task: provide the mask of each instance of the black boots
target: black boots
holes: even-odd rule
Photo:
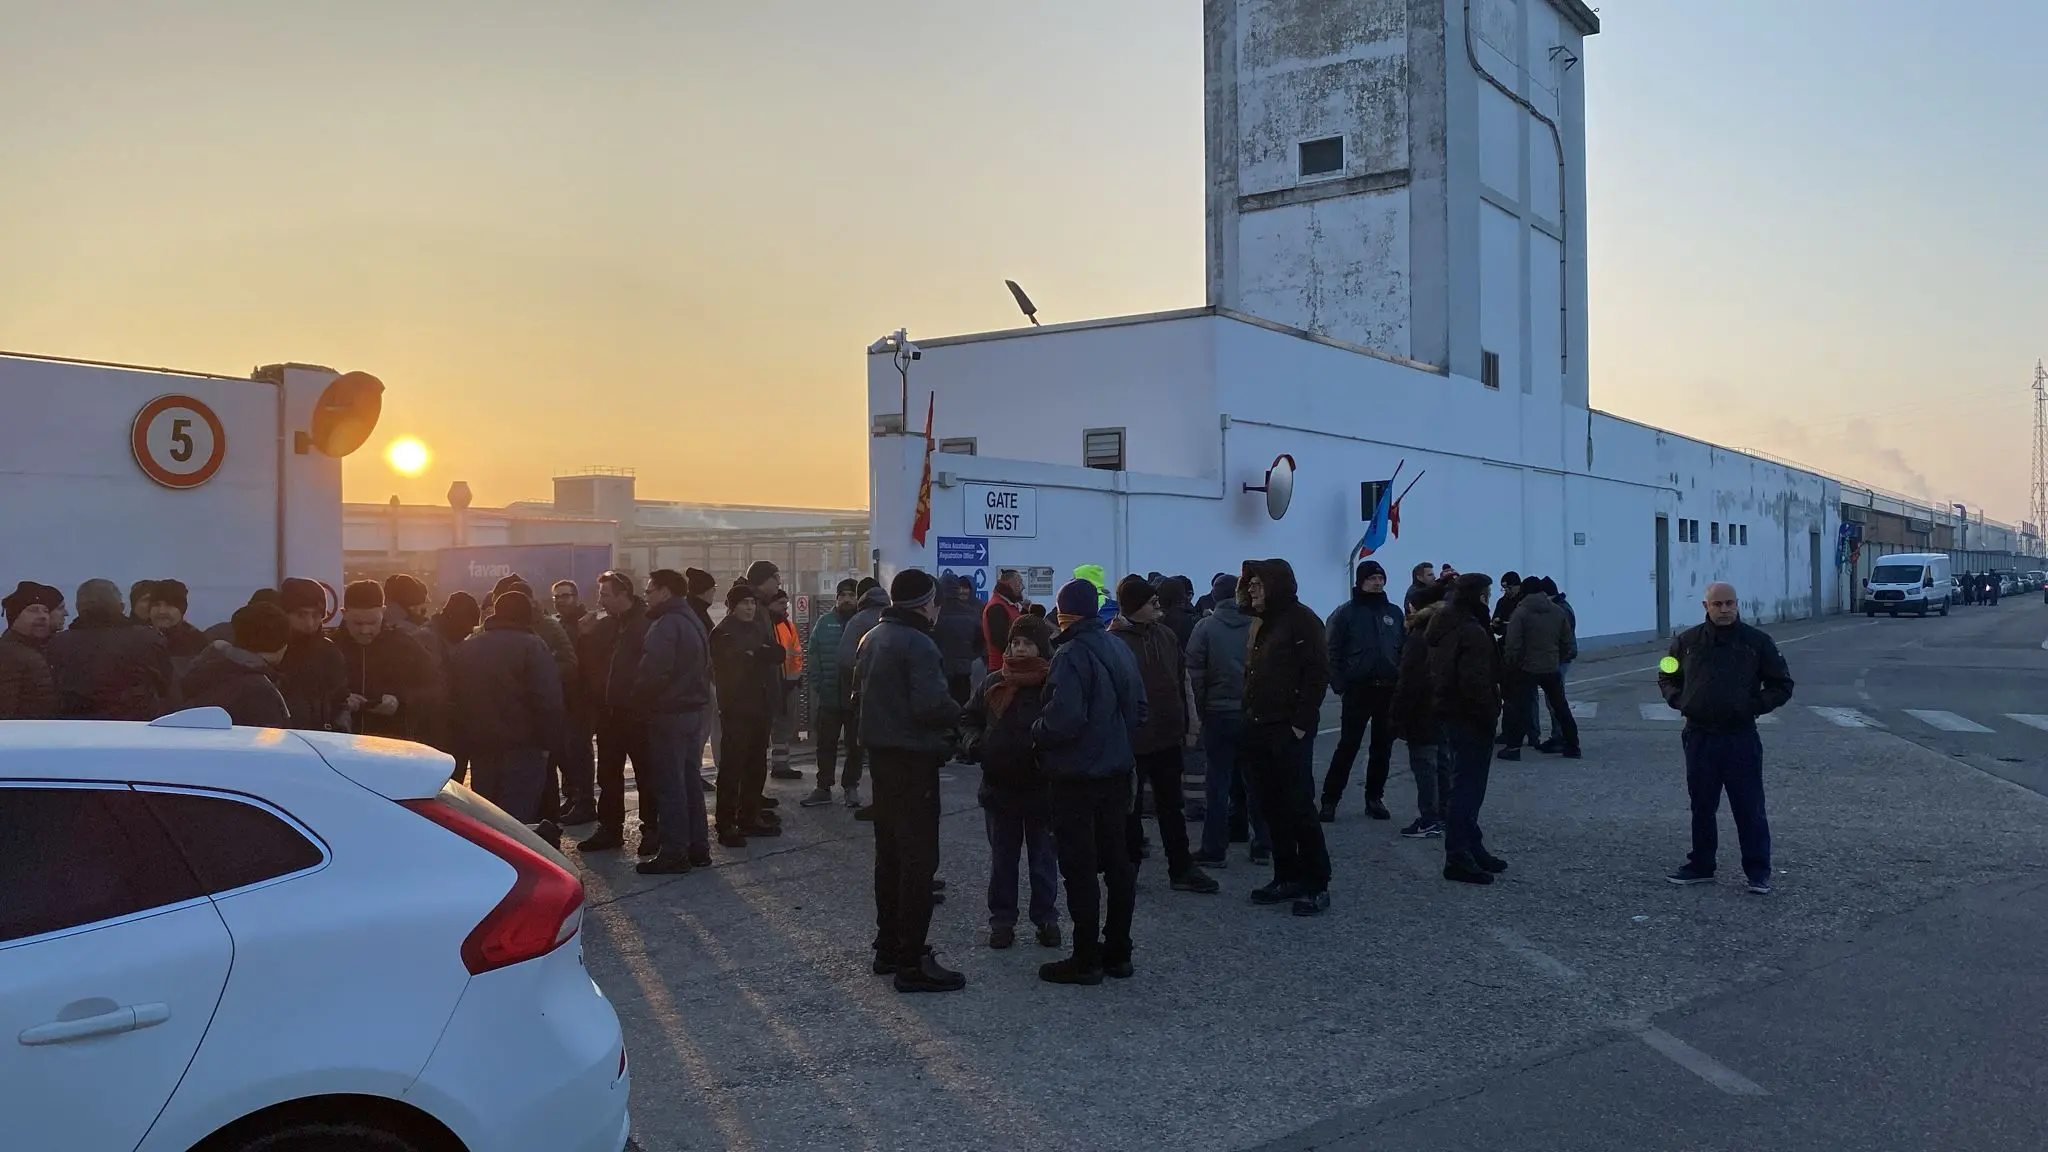
[[[943,992],[957,991],[965,988],[967,982],[964,974],[944,968],[936,962],[935,954],[927,948],[915,966],[899,966],[894,973],[894,988],[900,993]]]

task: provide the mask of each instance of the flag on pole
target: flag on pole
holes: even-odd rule
[[[1390,526],[1392,489],[1390,483],[1380,491],[1378,503],[1358,548],[1358,558],[1369,557],[1386,543]]]
[[[928,411],[924,433],[922,473],[912,530],[912,536],[917,546],[924,547],[931,521],[931,459],[933,448],[932,432],[935,397],[934,393],[928,396]]]
[[[1390,532],[1393,538],[1398,539],[1400,531],[1400,504],[1398,500],[1392,504],[1390,512]]]

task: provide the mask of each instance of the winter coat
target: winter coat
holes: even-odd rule
[[[1129,646],[1110,635],[1100,618],[1084,618],[1064,629],[1056,640],[1041,713],[1031,731],[1045,772],[1054,777],[1106,777],[1135,768],[1134,738],[1147,719],[1149,704],[1141,672]]]
[[[1441,744],[1441,727],[1435,709],[1434,688],[1429,669],[1429,647],[1426,637],[1428,626],[1443,609],[1441,602],[1426,605],[1417,613],[1414,630],[1409,632],[1402,648],[1398,679],[1392,704],[1394,728],[1400,738],[1418,746]]]
[[[1530,675],[1546,675],[1556,673],[1562,663],[1576,659],[1576,641],[1569,616],[1548,596],[1541,592],[1534,592],[1524,596],[1507,623],[1503,656],[1507,670]]]
[[[1161,622],[1137,623],[1121,617],[1109,630],[1129,647],[1139,667],[1147,701],[1147,718],[1132,737],[1133,753],[1148,754],[1177,746],[1190,731],[1186,700],[1187,674],[1181,644],[1171,629]]]
[[[607,713],[623,713],[632,708],[634,686],[651,622],[645,603],[636,597],[623,613],[604,615],[587,636],[579,653],[579,667],[586,651],[597,663],[591,671],[595,679],[587,679],[591,700]],[[704,632],[708,654],[708,628]]]
[[[994,715],[987,704],[987,691],[1003,679],[1000,671],[984,677],[968,703],[962,722],[962,759],[979,764],[983,775],[977,798],[984,808],[1028,814],[1046,813],[1050,806],[1046,790],[1048,778],[1039,762],[1039,755],[1033,745],[1032,728],[1043,710],[1050,682],[1016,688],[1002,714]]]
[[[686,597],[674,597],[646,610],[644,629],[638,629],[631,613],[621,622],[620,639],[613,652],[611,688],[618,687],[622,662],[629,654],[630,639],[637,629],[640,636],[627,704],[634,713],[670,715],[696,713],[710,704],[712,697],[712,644],[700,618]],[[613,698],[608,688],[607,707],[613,706]]]
[[[1434,589],[1436,582],[1412,581],[1403,599],[1404,614],[1413,615],[1417,610],[1417,605],[1427,593]]]
[[[195,658],[179,686],[184,708],[216,706],[225,709],[236,726],[286,729],[291,716],[277,684],[276,671],[259,655],[237,648],[226,642],[215,641]]]
[[[495,750],[559,750],[565,746],[566,721],[558,662],[543,639],[527,628],[494,618],[455,648],[449,662],[451,695],[450,710],[457,747],[465,756]]]
[[[347,694],[363,696],[366,703],[352,716],[350,728],[355,733],[404,740],[415,739],[439,692],[429,659],[416,642],[387,626],[366,645],[343,633],[332,638],[345,663]],[[373,711],[387,694],[398,700],[398,711],[388,716]]]
[[[940,649],[948,677],[971,676],[975,661],[985,658],[986,646],[982,633],[979,606],[948,599],[942,602],[940,617],[934,626],[933,636]]]
[[[554,616],[535,614],[532,630],[547,646],[556,663],[558,680],[566,687],[575,684],[578,674],[578,663],[575,645],[568,632]]]
[[[0,719],[54,719],[60,716],[60,701],[53,674],[42,648],[19,632],[10,629],[0,636]]]
[[[869,631],[879,623],[882,613],[889,607],[889,597],[886,589],[872,588],[861,598],[856,613],[847,622],[841,635],[837,658],[838,682],[843,710],[849,707],[855,686],[855,667],[860,644]]]
[[[179,685],[196,658],[208,649],[210,641],[202,631],[187,621],[182,621],[168,630],[162,630],[171,659],[173,686]]]
[[[1510,622],[1514,614],[1526,596],[1539,594],[1533,592],[1533,585],[1518,586],[1516,591],[1502,593],[1494,604],[1489,624],[1491,633],[1498,639],[1504,639]],[[1526,593],[1521,589],[1526,587],[1532,590]]]
[[[1668,705],[1684,715],[1687,727],[1705,731],[1730,733],[1754,730],[1756,718],[1786,705],[1795,688],[1787,664],[1769,635],[1739,620],[1723,628],[1706,621],[1676,635],[1666,655],[1678,661],[1678,671],[1658,675],[1659,687]]]
[[[929,754],[937,764],[946,761],[956,748],[955,735],[962,712],[950,693],[942,654],[931,634],[931,624],[917,611],[892,607],[882,612],[881,620],[860,642],[854,676],[853,692],[861,745],[869,751]]]
[[[66,630],[51,637],[44,649],[60,699],[63,718],[144,721],[156,719],[171,709],[174,689],[169,648],[162,634],[149,625],[137,625],[124,616],[99,617],[82,615]]]
[[[306,636],[293,633],[278,670],[280,687],[291,716],[290,727],[299,730],[348,731],[349,716],[346,710],[348,666],[339,648],[325,635]]]
[[[446,722],[446,662],[449,645],[432,626],[413,622],[403,609],[394,605],[387,609],[385,630],[407,638],[415,644],[423,657],[425,678],[411,698],[401,697],[402,711],[410,714],[411,739],[438,747],[447,744]]]
[[[761,720],[773,717],[780,700],[783,650],[770,633],[764,634],[756,622],[743,622],[735,615],[727,615],[710,634],[710,651],[720,716]]]
[[[1240,610],[1235,600],[1226,600],[1217,604],[1213,612],[1199,621],[1192,632],[1185,656],[1185,662],[1197,709],[1202,713],[1238,714],[1243,710],[1245,672],[1252,618]]]
[[[1312,734],[1318,729],[1321,708],[1329,682],[1329,660],[1322,618],[1298,600],[1298,585],[1290,564],[1283,559],[1244,562],[1239,588],[1239,608],[1249,610],[1246,586],[1254,575],[1262,579],[1266,589],[1265,605],[1251,630],[1246,672],[1245,715],[1247,723],[1258,725],[1281,724]]]
[[[838,712],[842,698],[838,657],[839,646],[853,612],[842,615],[836,605],[813,623],[805,643],[805,678],[814,709]]]
[[[1567,618],[1574,640],[1574,655],[1566,660],[1567,664],[1576,658],[1576,632],[1577,626],[1575,610],[1568,600],[1567,594],[1560,592],[1551,597],[1556,605],[1563,610]]]
[[[1445,604],[1431,620],[1424,635],[1429,650],[1428,663],[1434,713],[1439,721],[1482,729],[1491,737],[1499,720],[1501,705],[1499,658],[1484,610],[1454,601]]]
[[[991,595],[981,614],[981,624],[984,640],[984,659],[989,670],[1001,669],[1005,657],[1011,629],[1024,612],[1022,604],[1007,598],[999,586]]]
[[[1332,688],[1341,694],[1368,685],[1390,686],[1398,680],[1400,651],[1406,632],[1403,616],[1383,593],[1370,593],[1354,590],[1349,601],[1330,615],[1327,633]]]

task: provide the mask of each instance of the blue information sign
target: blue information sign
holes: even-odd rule
[[[979,567],[987,566],[989,561],[989,542],[987,538],[967,537],[950,537],[940,536],[937,540],[937,563],[942,566]]]

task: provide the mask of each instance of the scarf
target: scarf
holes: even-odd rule
[[[1049,661],[1040,657],[1019,658],[1006,655],[1001,673],[1001,678],[986,689],[985,698],[990,714],[998,718],[1004,713],[1018,689],[1043,684],[1049,673]]]

